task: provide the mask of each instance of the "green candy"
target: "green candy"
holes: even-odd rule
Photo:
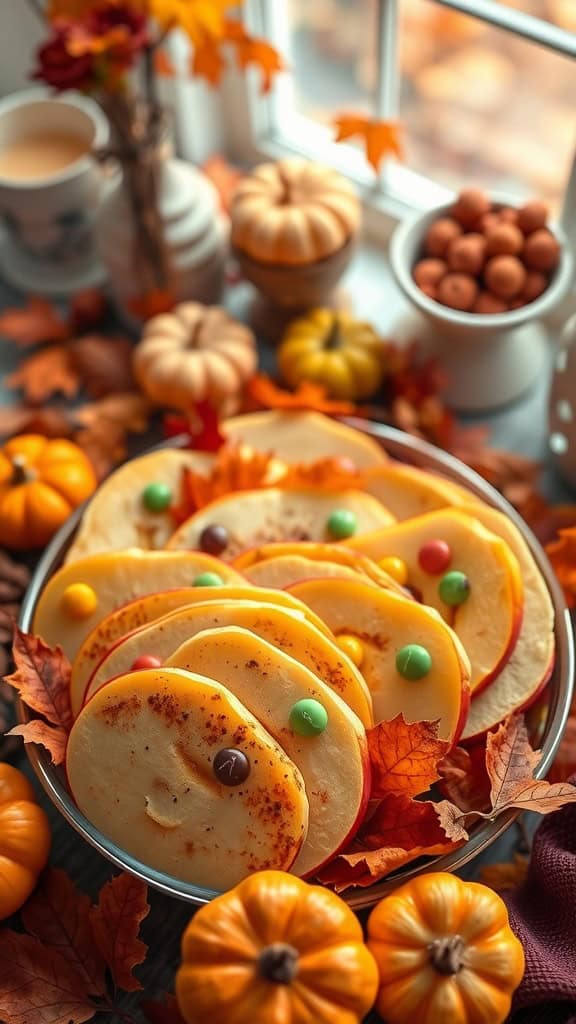
[[[209,571],[202,573],[195,578],[193,582],[193,586],[203,587],[216,586],[222,586],[224,583],[223,579],[217,574]]]
[[[148,511],[159,513],[164,511],[171,505],[172,499],[172,491],[166,484],[159,482],[154,482],[147,485],[142,494],[142,500],[144,505]]]
[[[300,700],[292,707],[289,718],[289,725],[293,732],[304,737],[311,737],[319,735],[328,727],[328,714],[323,705],[315,699],[310,698]]]
[[[396,668],[399,674],[404,678],[411,681],[416,681],[425,677],[430,671],[432,667],[432,658],[428,650],[424,647],[418,644],[408,644],[400,649],[397,653],[396,658]]]
[[[327,529],[336,539],[344,539],[354,535],[357,529],[357,519],[354,513],[347,509],[336,509],[330,515],[327,521]]]
[[[438,587],[438,592],[441,599],[449,606],[458,606],[464,603],[470,597],[470,584],[467,576],[463,573],[459,571],[450,571],[443,576],[440,581]]]

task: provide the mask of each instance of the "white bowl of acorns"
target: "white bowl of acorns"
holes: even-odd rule
[[[548,335],[542,322],[566,295],[573,276],[573,256],[561,228],[550,222],[548,209],[543,201],[534,199],[522,204],[498,193],[490,196],[480,189],[472,188],[459,192],[454,201],[401,222],[391,241],[391,263],[397,282],[409,300],[425,318],[419,332],[440,360],[447,374],[447,399],[457,408],[470,411],[487,410],[511,402],[525,392],[544,371]]]

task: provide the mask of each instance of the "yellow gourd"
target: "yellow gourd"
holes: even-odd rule
[[[352,401],[368,398],[380,388],[384,371],[383,344],[376,332],[368,323],[357,321],[347,314],[326,309],[316,309],[289,325],[278,351],[278,364],[281,375],[289,386],[295,388],[303,381],[313,381],[324,386],[329,396]]]

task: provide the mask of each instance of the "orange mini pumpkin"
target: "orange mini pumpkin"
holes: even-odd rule
[[[0,920],[7,918],[17,911],[26,901],[35,887],[38,876],[47,863],[51,840],[50,827],[45,813],[37,804],[32,786],[22,773],[8,764],[0,762]]]
[[[18,436],[8,441],[0,451],[0,539],[6,547],[17,550],[25,550],[45,545],[63,524],[74,509],[94,492],[97,482],[92,465],[78,446],[68,440],[48,439],[39,435],[30,434]]]
[[[375,961],[363,943],[361,926],[353,913],[336,894],[283,872],[265,871],[255,874],[199,910],[189,924],[182,941],[182,964],[175,979],[178,1005],[187,1024],[358,1024],[374,1003],[378,979]]]
[[[481,884],[461,881],[456,875],[438,872],[417,876],[381,901],[371,913],[368,924],[368,945],[379,967],[380,987],[377,1002],[378,1011],[388,1024],[502,1024],[509,1015],[512,996],[524,974],[524,953],[520,942],[510,928],[506,905],[495,892]]]

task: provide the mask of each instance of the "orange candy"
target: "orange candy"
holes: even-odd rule
[[[504,299],[512,299],[520,294],[526,281],[526,270],[518,258],[508,255],[492,257],[485,266],[484,277],[488,289],[498,296]]]
[[[450,243],[462,233],[460,225],[454,220],[450,218],[441,218],[432,224],[425,235],[424,244],[425,253],[431,256],[442,257],[445,255]]]
[[[469,275],[458,273],[449,273],[443,278],[438,287],[437,294],[438,301],[449,307],[463,311],[471,310],[477,297],[478,287],[474,278]]]
[[[543,228],[535,231],[529,235],[524,244],[523,255],[524,262],[528,268],[541,271],[550,271],[556,267],[560,256],[560,244],[548,229]]]
[[[481,271],[484,265],[486,254],[486,241],[482,234],[472,232],[455,239],[448,248],[447,261],[450,270],[467,274],[478,275]]]

